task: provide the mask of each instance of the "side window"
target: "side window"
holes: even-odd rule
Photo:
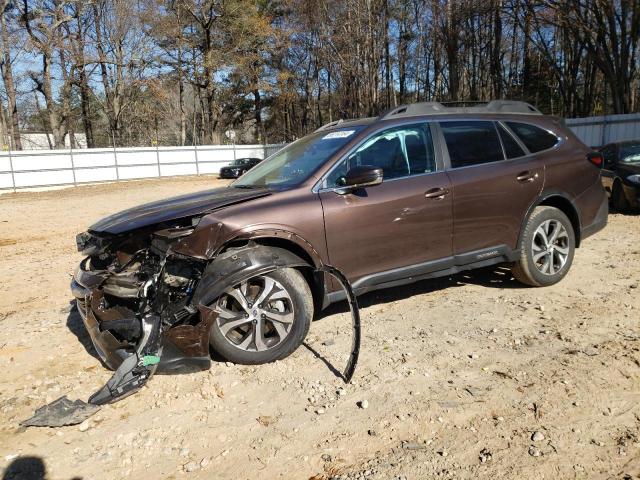
[[[546,131],[541,128],[528,124],[513,122],[506,122],[507,126],[517,135],[530,152],[534,153],[551,148],[559,142],[557,136]]]
[[[504,160],[504,156],[499,138],[493,122],[489,121],[452,121],[440,123],[448,150],[452,168],[457,168]]]
[[[358,149],[347,157],[327,178],[327,188],[342,186],[347,172],[353,167],[367,165],[383,168],[383,176],[384,180],[432,172],[436,169],[434,150],[430,130],[427,124],[420,124],[394,128],[375,134],[364,142]]]
[[[512,136],[503,126],[498,123],[497,126],[500,138],[502,142],[507,159],[517,158],[525,155],[524,151],[517,142]]]

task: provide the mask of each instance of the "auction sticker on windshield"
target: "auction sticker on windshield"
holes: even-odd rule
[[[345,130],[343,131],[338,131],[329,133],[323,137],[321,138],[324,139],[346,138],[352,135],[355,131],[356,130]]]

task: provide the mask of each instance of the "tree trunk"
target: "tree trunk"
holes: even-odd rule
[[[41,93],[44,95],[47,108],[49,123],[53,139],[53,145],[54,149],[62,149],[66,146],[64,145],[66,131],[65,123],[60,114],[54,100],[53,96],[51,72],[51,57],[46,52],[43,56],[43,80]]]
[[[91,92],[88,83],[88,79],[86,71],[85,58],[85,44],[83,31],[82,12],[81,7],[78,6],[76,12],[77,33],[76,36],[76,48],[78,75],[78,85],[80,92],[81,113],[87,148],[95,148],[95,142],[93,132],[93,127],[90,115],[90,100]]]
[[[261,111],[262,113],[262,105],[260,93],[257,88],[253,90],[254,102],[254,115],[256,126],[257,139],[257,143],[262,143],[264,139],[264,135]]]
[[[493,98],[498,99],[502,98],[502,82],[501,59],[502,35],[502,22],[501,18],[502,6],[502,0],[496,0],[496,4],[494,5],[493,46],[491,54],[491,66],[493,93]]]
[[[102,31],[102,17],[97,3],[93,3],[94,24],[94,28],[96,39],[96,50],[97,48],[102,83],[105,96],[105,111],[109,124],[110,133],[114,148],[120,144],[120,137],[121,133],[119,129],[118,118],[117,112],[115,106],[114,92],[110,84],[107,66],[107,58],[104,46]]]
[[[6,0],[0,13],[0,34],[2,42],[2,58],[1,62],[2,68],[2,74],[8,101],[8,107],[7,111],[8,119],[8,128],[9,134],[12,140],[10,147],[14,150],[22,150],[22,146],[19,127],[19,119],[16,98],[16,92],[13,78],[11,52],[8,32],[4,17],[7,6]]]

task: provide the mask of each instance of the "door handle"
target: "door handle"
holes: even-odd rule
[[[437,187],[427,190],[425,193],[425,198],[430,199],[441,199],[450,192],[448,188]]]
[[[531,182],[535,181],[539,176],[538,173],[532,173],[528,171],[523,171],[525,172],[522,172],[516,177],[517,181],[522,183]]]

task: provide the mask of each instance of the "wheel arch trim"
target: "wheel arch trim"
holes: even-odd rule
[[[568,193],[564,191],[556,189],[550,189],[542,192],[531,204],[524,215],[518,237],[517,248],[520,248],[526,225],[534,209],[539,206],[551,206],[557,208],[567,215],[572,224],[574,231],[576,244],[576,248],[580,247],[582,226],[581,223],[581,213],[579,208]]]
[[[250,244],[240,248],[226,250],[211,261],[205,270],[195,290],[192,301],[196,305],[208,306],[230,287],[255,276],[262,275],[279,268],[313,267],[306,261],[289,250],[268,246]]]

